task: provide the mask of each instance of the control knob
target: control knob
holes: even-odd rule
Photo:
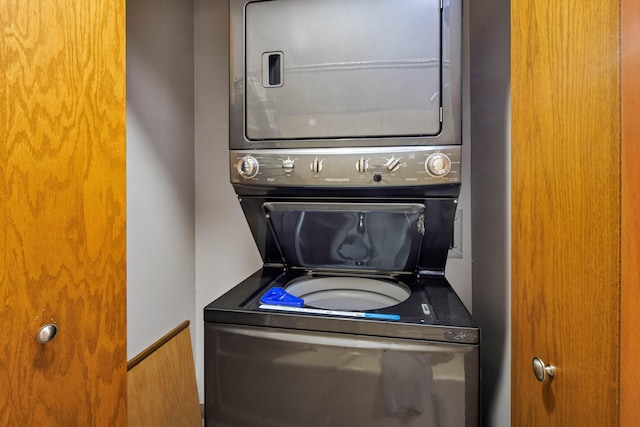
[[[259,168],[259,164],[256,158],[252,156],[248,155],[240,159],[236,166],[237,171],[240,176],[246,179],[250,179],[255,177],[258,173]]]
[[[286,158],[288,159],[282,161],[282,168],[284,172],[289,173],[293,171],[294,169],[294,160],[291,160],[290,158]]]
[[[368,160],[364,159],[364,157],[361,157],[361,158],[357,160],[355,166],[357,171],[361,173],[363,173],[367,171],[369,167]]]
[[[442,153],[435,153],[430,155],[427,159],[425,163],[425,168],[428,173],[433,176],[438,177],[444,177],[450,172],[451,168],[451,160],[446,154]]]
[[[400,165],[400,159],[399,159],[395,157],[390,157],[387,161],[385,165],[388,170],[392,172],[396,171],[399,169]]]
[[[322,171],[323,167],[323,160],[321,160],[317,158],[316,158],[311,162],[310,167],[311,171],[315,173],[318,173]]]

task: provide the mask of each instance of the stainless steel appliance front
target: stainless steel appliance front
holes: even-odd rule
[[[205,327],[208,380],[216,383],[219,391],[208,390],[207,410],[219,421],[208,425],[281,427],[318,426],[388,427],[399,426],[476,426],[477,406],[470,403],[476,400],[479,369],[478,347],[471,345],[349,335],[321,332],[207,323]]]
[[[283,149],[235,150],[230,152],[229,164],[232,184],[256,187],[293,187],[310,186],[371,188],[398,187],[408,187],[459,184],[461,180],[461,146],[426,146],[424,147],[398,147],[350,148],[338,147],[330,149]]]
[[[293,148],[363,146],[451,145],[461,143],[460,102],[461,8],[458,1],[440,0],[281,0],[261,1],[231,0],[231,97],[230,146],[232,150],[288,147]]]
[[[230,0],[231,28],[230,146],[229,163],[232,183],[263,261],[263,267],[205,307],[205,414],[207,426],[325,426],[384,427],[423,425],[478,426],[480,330],[444,276],[461,180],[461,123],[460,104],[461,0]]]
[[[204,308],[205,332],[205,410],[207,426],[244,427],[317,426],[392,427],[401,425],[478,426],[480,330],[443,275],[455,208],[455,194],[438,198],[421,198],[414,188],[410,199],[400,191],[387,192],[386,198],[367,197],[350,191],[347,197],[338,197],[339,190],[325,187],[317,197],[312,194],[320,189],[293,190],[288,196],[282,187],[263,190],[263,195],[241,195],[241,204],[265,266]],[[278,288],[303,299],[302,306],[270,305],[263,298]],[[431,193],[435,187],[421,187],[422,192]]]

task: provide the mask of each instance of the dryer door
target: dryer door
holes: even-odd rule
[[[442,21],[441,0],[317,0],[311,1],[279,0],[250,2],[245,6],[245,59],[246,105],[245,136],[249,140],[399,136],[433,136],[441,132]]]

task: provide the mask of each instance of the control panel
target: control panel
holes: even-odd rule
[[[422,147],[301,149],[242,150],[230,151],[231,183],[261,186],[358,186],[366,185],[399,186],[434,185],[460,182],[461,146],[426,146]]]

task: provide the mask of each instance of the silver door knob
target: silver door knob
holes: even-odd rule
[[[555,367],[549,364],[545,365],[543,361],[539,357],[535,356],[532,361],[532,365],[535,377],[540,382],[544,383],[548,377],[553,377],[555,374]]]
[[[57,326],[54,324],[48,324],[41,327],[37,334],[37,341],[42,344],[45,344],[49,342],[54,339],[57,334],[58,330]]]

